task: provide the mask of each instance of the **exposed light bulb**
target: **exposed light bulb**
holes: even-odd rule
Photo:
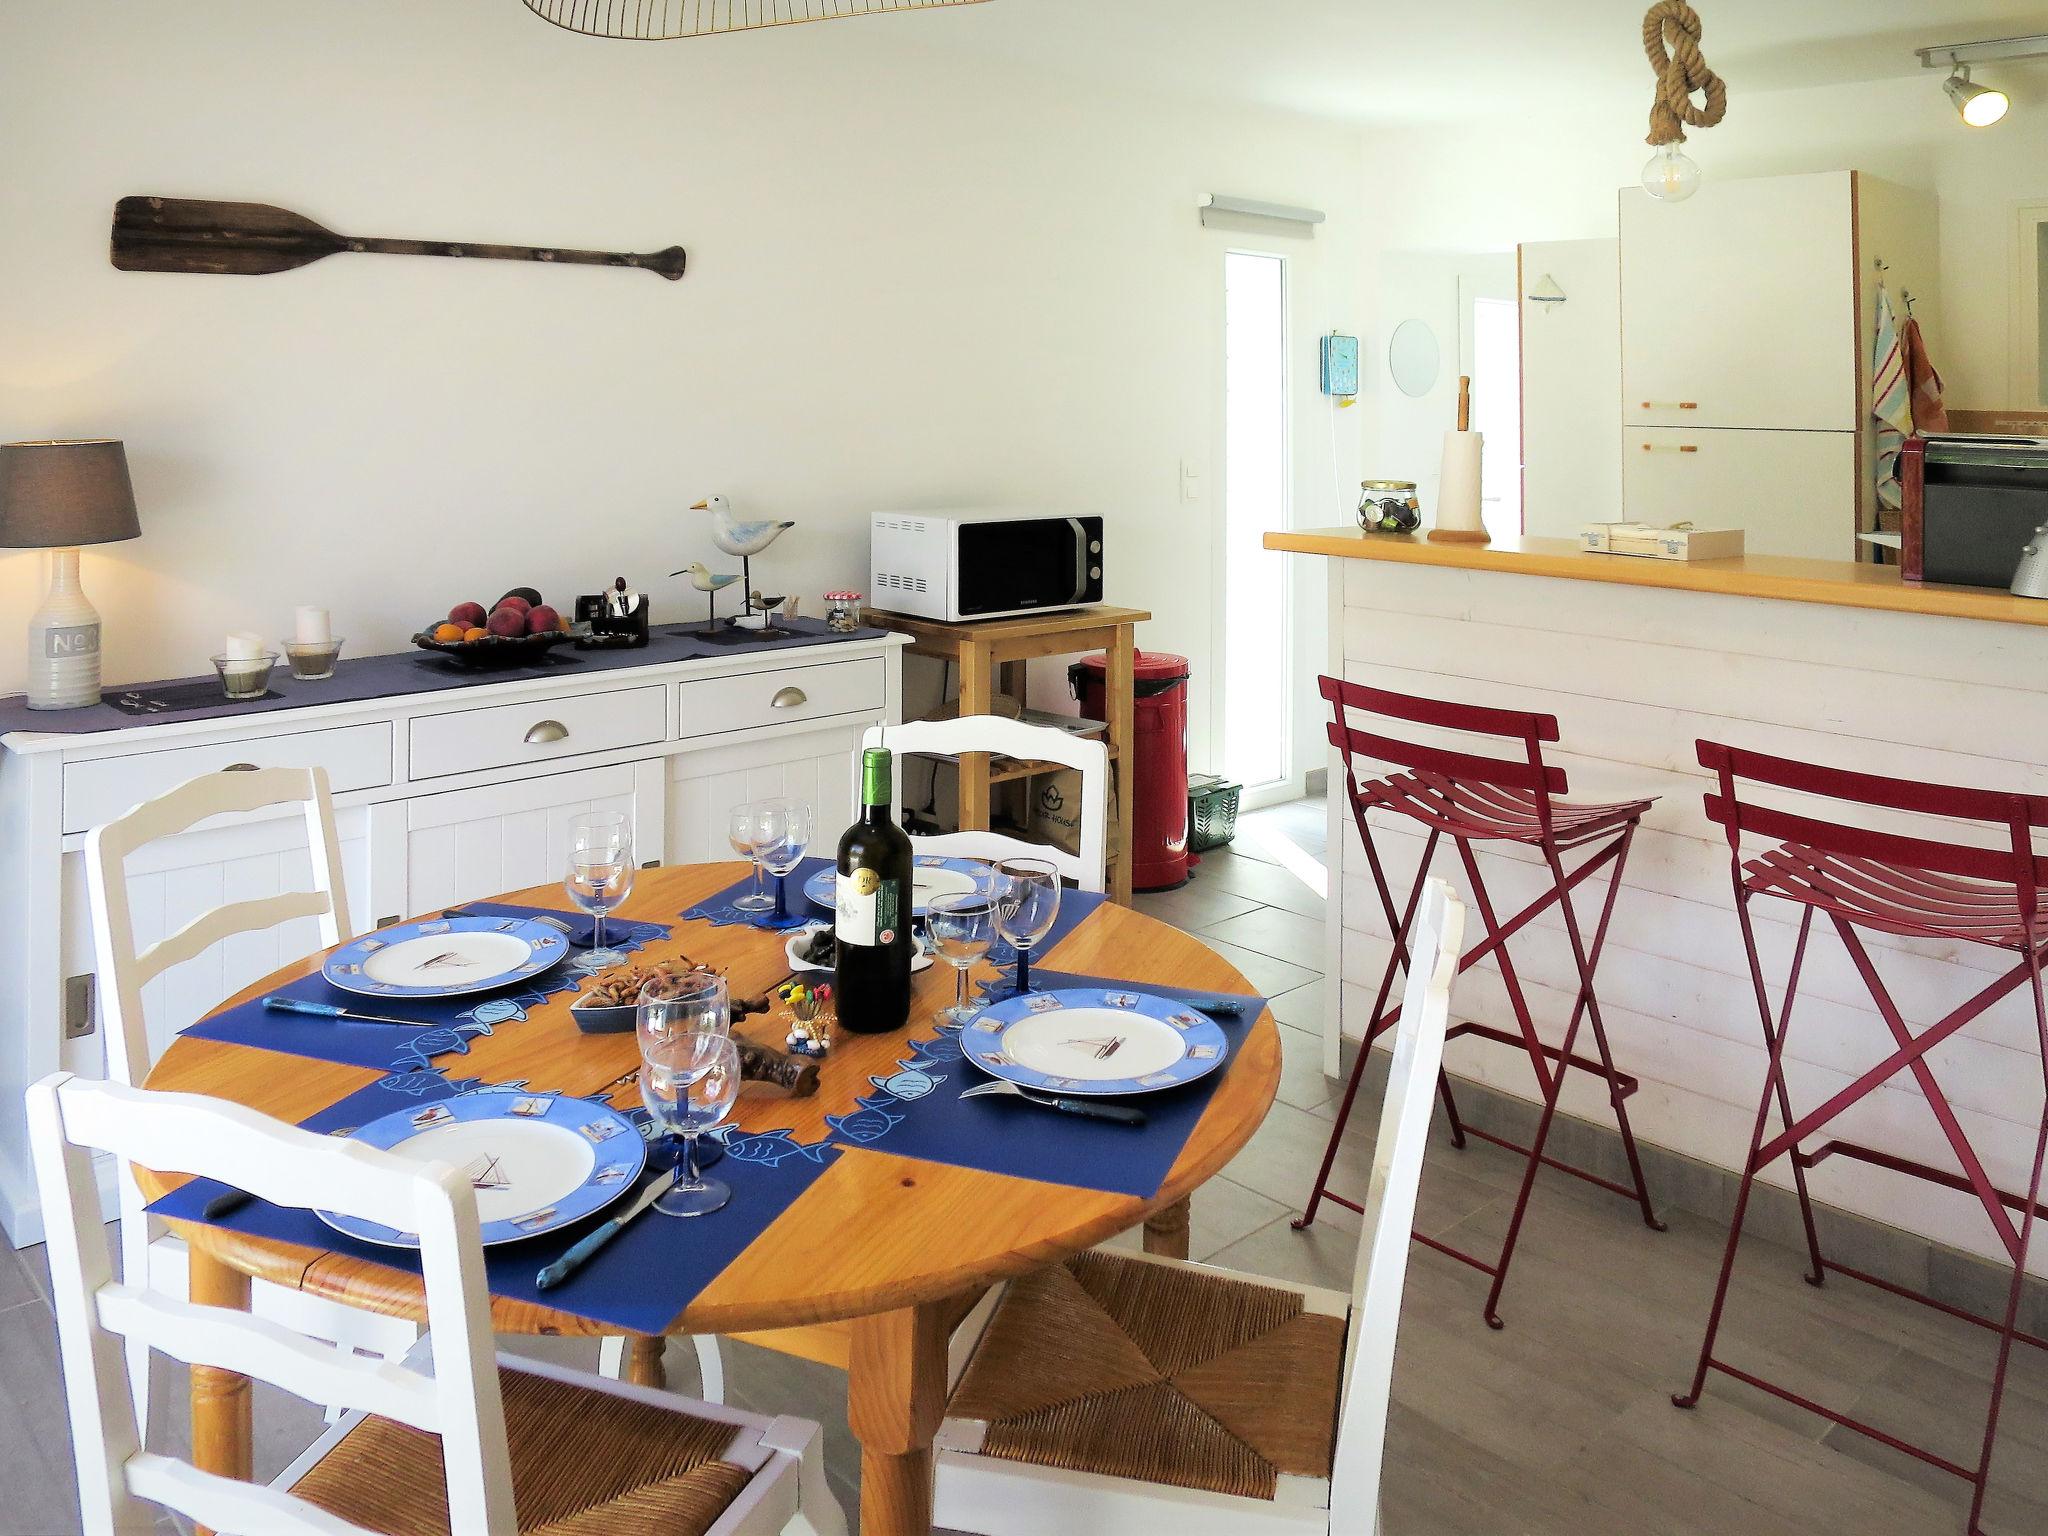
[[[1643,169],[1642,184],[1650,195],[1662,201],[1675,202],[1687,199],[1697,191],[1702,173],[1698,164],[1684,154],[1677,143],[1671,143],[1660,147]]]
[[[1974,84],[1971,80],[1969,66],[1958,64],[1943,87],[1965,124],[1974,127],[1988,127],[2002,120],[2009,110],[2010,100],[2004,92]]]

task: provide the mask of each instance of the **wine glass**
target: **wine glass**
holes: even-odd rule
[[[728,826],[728,841],[734,852],[753,861],[753,891],[735,900],[734,907],[743,912],[754,913],[770,910],[775,902],[763,890],[762,863],[756,829],[759,807],[754,801],[732,807],[729,813]]]
[[[653,1209],[672,1217],[692,1217],[716,1212],[729,1202],[732,1190],[723,1181],[704,1177],[699,1165],[696,1145],[700,1135],[721,1123],[731,1110],[741,1085],[738,1048],[728,1035],[709,1031],[688,1030],[657,1038],[641,1035],[642,1069],[639,1080],[643,1102],[654,1120],[683,1141],[683,1152],[673,1184],[655,1200]]]
[[[636,1029],[644,1049],[650,1040],[658,1042],[691,1032],[730,1034],[729,986],[725,977],[714,972],[700,970],[657,975],[642,986],[636,1011]]]
[[[619,964],[624,955],[605,945],[605,915],[623,903],[632,889],[635,868],[631,828],[622,815],[613,812],[581,813],[570,822],[568,866],[564,882],[566,892],[578,907],[594,916],[591,948],[585,964],[594,969]]]
[[[1045,936],[1057,919],[1062,887],[1056,867],[1039,859],[1007,859],[994,864],[989,891],[995,929],[1018,953],[1017,993],[1029,992],[1029,950]]]
[[[978,1010],[968,1002],[968,976],[970,968],[985,956],[994,939],[993,905],[982,888],[973,891],[948,893],[933,898],[928,905],[927,928],[939,958],[956,969],[956,999],[953,1006],[938,1015],[945,1022],[964,1025]]]
[[[756,846],[763,865],[776,879],[773,907],[774,917],[778,920],[787,918],[786,879],[799,865],[809,846],[813,830],[813,812],[807,802],[775,798],[758,804],[755,818]]]

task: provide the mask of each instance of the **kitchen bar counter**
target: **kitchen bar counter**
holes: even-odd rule
[[[2001,590],[1904,582],[1895,566],[1758,555],[1711,561],[1682,562],[1584,552],[1574,540],[1525,536],[1484,545],[1430,543],[1422,536],[1366,534],[1354,527],[1268,533],[1263,540],[1267,549],[1354,559],[1500,572],[1798,602],[2048,626],[2048,601],[2015,597]]]
[[[1643,1080],[1629,1107],[1639,1138],[1731,1171],[1742,1164],[1767,1061],[1731,897],[1728,845],[1704,814],[1696,743],[1701,737],[1806,760],[1924,780],[2048,795],[2048,605],[1997,592],[1903,586],[1890,568],[1761,557],[1689,564],[1581,553],[1567,540],[1459,547],[1345,531],[1269,535],[1269,547],[1328,558],[1331,652],[1326,671],[1396,691],[1556,715],[1562,738],[1545,756],[1568,772],[1572,801],[1657,797],[1631,852],[1597,986],[1621,1068]],[[2039,1122],[2042,1082],[2030,1002],[2020,988],[1929,1058],[1996,1182],[2024,1189]],[[1895,1043],[1841,946],[1822,924],[1808,947],[1787,1063],[1795,1103],[1812,1108],[1889,1053]],[[1360,1033],[1388,952],[1387,928],[1342,793],[1330,797],[1330,909],[1325,1068],[1334,1073],[1340,1036]],[[1809,1175],[1820,1200],[1988,1256],[1996,1244],[1976,1202],[1843,1158],[1830,1158]],[[2011,961],[1988,950],[1871,935],[1874,960],[1916,1032],[1943,1016]],[[1945,1167],[1954,1159],[1908,1075],[1897,1078],[1846,1115],[1837,1134]],[[1515,965],[1545,1038],[1560,1038],[1574,998],[1572,957],[1553,911],[1515,936]],[[1447,1067],[1528,1099],[1536,1094],[1526,1057],[1470,1039],[1452,1045]],[[1525,849],[1497,847],[1479,856],[1499,910],[1519,910],[1546,878]],[[1774,1005],[1797,937],[1797,911],[1782,901],[1759,901],[1753,910]],[[1500,972],[1484,960],[1461,977],[1454,1013],[1504,1025],[1512,1020]],[[1424,842],[1414,825],[1374,819],[1389,875],[1405,893]],[[1613,1124],[1594,1079],[1571,1073],[1563,1107],[1587,1122]],[[1955,826],[1906,821],[1905,828],[1956,841]],[[1436,871],[1465,888],[1455,855],[1439,854]],[[1598,912],[1590,891],[1579,903],[1584,923]],[[1330,785],[1345,783],[1333,753]]]

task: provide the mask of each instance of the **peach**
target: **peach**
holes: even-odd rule
[[[532,608],[526,616],[529,631],[534,634],[554,632],[560,625],[560,614],[551,606],[543,603]]]
[[[487,617],[487,612],[480,604],[473,602],[461,602],[451,609],[448,615],[448,621],[467,629],[483,625]]]
[[[500,637],[516,637],[526,634],[526,621],[524,613],[517,609],[501,607],[489,616],[487,627],[489,635]]]
[[[513,609],[523,614],[531,610],[533,605],[523,597],[515,593],[509,593],[501,598],[496,606],[496,610]]]

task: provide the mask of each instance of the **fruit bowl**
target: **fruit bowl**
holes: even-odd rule
[[[446,641],[435,639],[430,630],[413,635],[413,643],[420,648],[446,655],[465,665],[478,668],[506,667],[529,664],[540,660],[549,649],[575,638],[573,631],[557,629],[536,634],[513,636],[487,636],[476,640]]]

